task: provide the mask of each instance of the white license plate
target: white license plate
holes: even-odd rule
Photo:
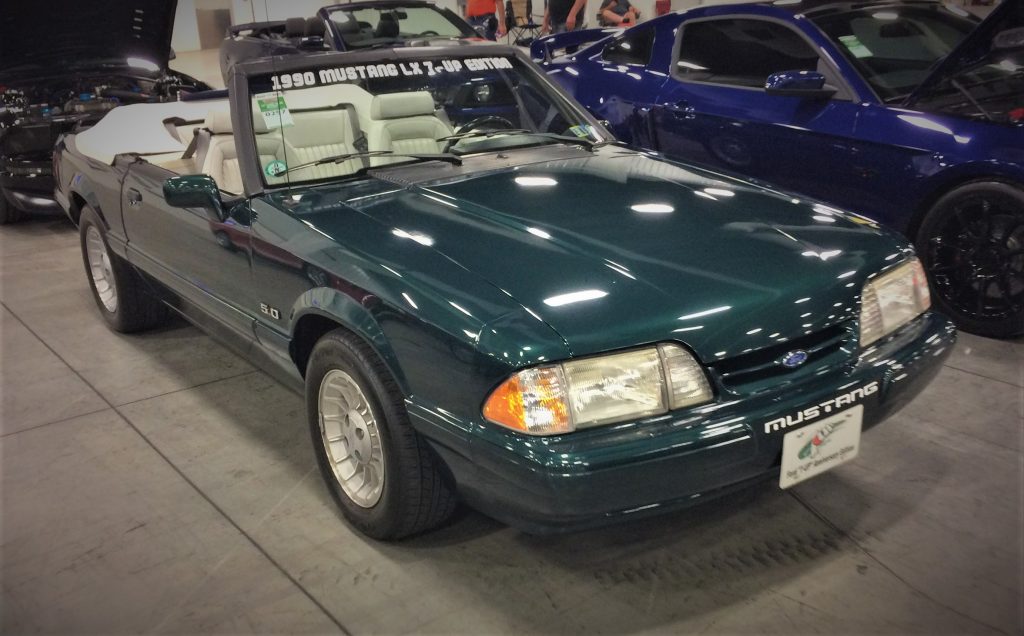
[[[858,405],[851,408],[786,434],[783,439],[780,481],[780,488],[787,488],[824,472],[855,458],[858,453],[862,426],[863,406]]]

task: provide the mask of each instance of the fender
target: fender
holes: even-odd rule
[[[906,226],[899,229],[912,239],[924,217],[936,201],[947,193],[960,186],[972,181],[983,180],[1003,181],[1024,188],[1024,172],[1017,166],[1010,163],[997,161],[973,161],[968,163],[957,164],[932,175],[915,185],[916,195],[915,213]]]
[[[315,315],[332,320],[359,336],[369,344],[382,359],[405,394],[409,395],[409,383],[403,372],[396,355],[379,323],[367,308],[349,296],[337,290],[325,287],[318,287],[306,291],[296,300],[291,309],[291,333],[284,355],[295,361],[296,328],[304,316]],[[257,337],[267,345],[272,346],[265,338],[265,331],[257,329]]]

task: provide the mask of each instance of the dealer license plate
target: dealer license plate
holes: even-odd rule
[[[784,435],[783,442],[780,481],[780,488],[787,488],[854,459],[858,453],[862,426],[863,406],[858,405],[851,408]]]

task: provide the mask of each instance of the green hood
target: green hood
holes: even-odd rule
[[[457,178],[410,184],[357,205],[366,215],[401,235],[408,235],[501,289],[563,336],[574,356],[666,339],[688,344],[706,362],[796,337],[857,315],[861,285],[868,276],[899,260],[906,243],[890,232],[818,204],[808,203],[736,180],[690,170],[638,153],[608,147],[595,154],[483,172],[469,158]],[[402,167],[377,173],[388,180],[401,182]]]

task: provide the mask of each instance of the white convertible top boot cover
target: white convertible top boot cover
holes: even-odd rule
[[[184,102],[180,101],[159,103],[133,104],[114,108],[92,127],[76,135],[77,150],[84,155],[111,165],[116,155],[126,153],[137,153],[141,155],[172,153],[184,153],[186,145],[172,136],[163,124],[165,120],[177,117],[188,121],[205,119],[212,110],[229,111],[228,99]]]

